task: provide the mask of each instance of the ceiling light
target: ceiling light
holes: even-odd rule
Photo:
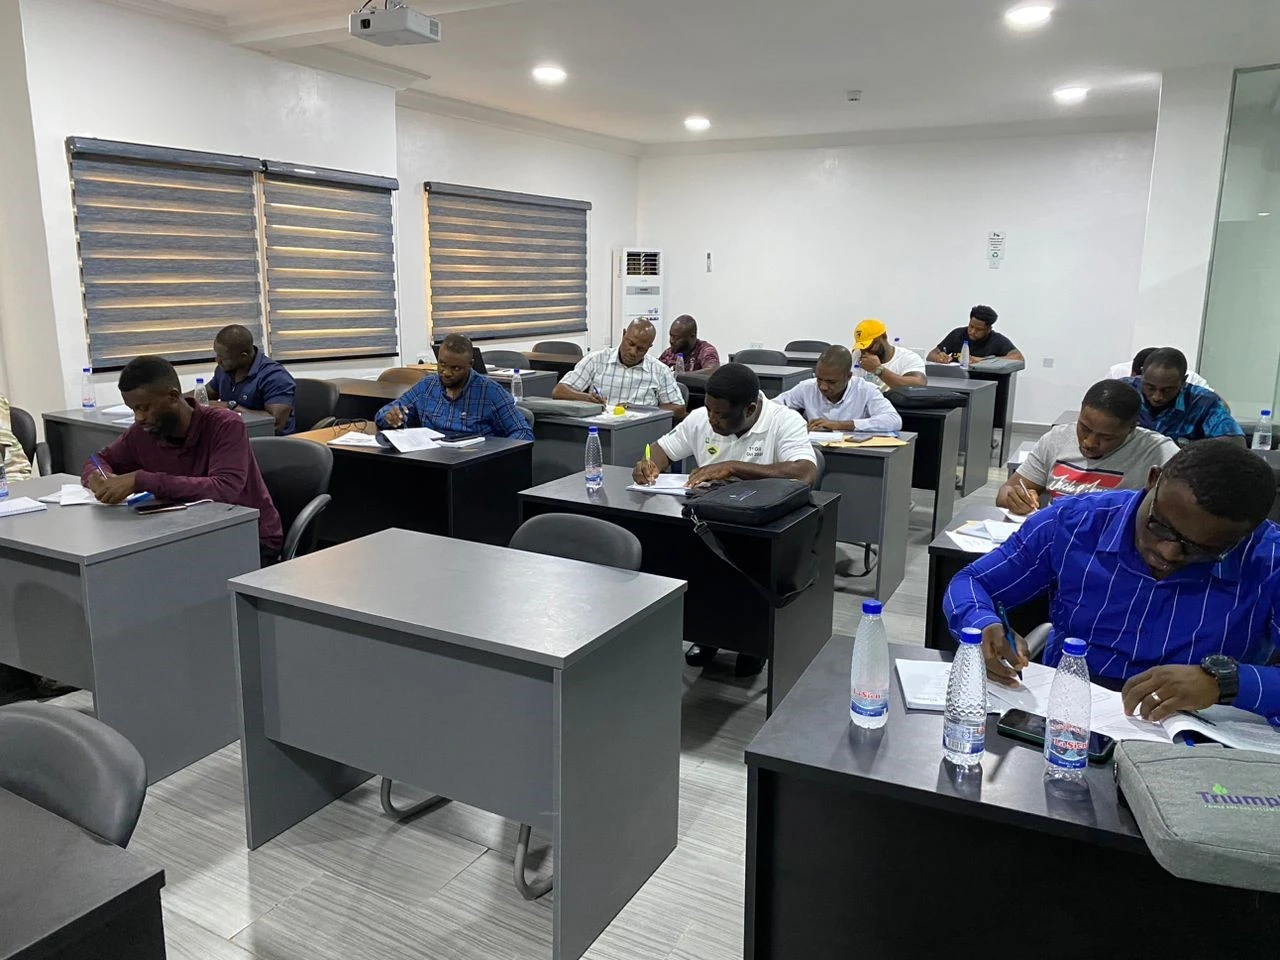
[[[704,132],[710,128],[711,124],[710,120],[703,116],[693,115],[685,118],[684,125],[687,130],[691,132]]]
[[[535,67],[532,71],[532,77],[537,83],[547,86],[555,86],[564,82],[568,75],[563,68],[553,64],[544,64]]]
[[[1259,212],[1258,215],[1260,217],[1268,217],[1272,214],[1268,211],[1264,212]]]
[[[1052,18],[1053,6],[1046,4],[1031,4],[1015,6],[1009,9],[1004,15],[1005,22],[1011,28],[1017,30],[1030,30],[1039,28],[1048,24]]]
[[[1085,101],[1088,95],[1089,89],[1083,86],[1065,86],[1054,89],[1053,93],[1054,98],[1060,105],[1074,105],[1079,104]]]

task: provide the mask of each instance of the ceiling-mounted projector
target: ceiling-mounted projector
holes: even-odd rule
[[[438,20],[402,5],[389,5],[382,9],[372,8],[358,10],[350,15],[349,32],[351,36],[386,46],[434,43],[440,42],[441,36],[440,24]]]

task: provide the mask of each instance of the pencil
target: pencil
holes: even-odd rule
[[[1033,495],[1027,487],[1021,477],[1018,477],[1018,484],[1025,496],[1036,505],[1033,510],[1038,509],[1039,498]]]

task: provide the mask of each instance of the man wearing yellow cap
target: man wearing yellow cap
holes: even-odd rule
[[[859,361],[861,369],[875,376],[882,391],[902,387],[927,385],[926,367],[923,358],[911,350],[890,344],[885,324],[877,319],[866,319],[858,324],[854,332],[854,346],[861,354]]]

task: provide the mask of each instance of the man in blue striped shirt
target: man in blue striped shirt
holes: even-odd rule
[[[1165,347],[1152,351],[1144,362],[1141,376],[1128,378],[1124,380],[1141,393],[1143,400],[1138,426],[1166,435],[1181,445],[1208,438],[1229,437],[1244,446],[1244,432],[1220,397],[1212,390],[1187,383],[1187,363],[1184,353],[1174,348]]]
[[[1146,489],[1064,498],[1031,516],[1007,542],[962,570],[948,587],[942,605],[953,634],[968,626],[981,629],[989,678],[1009,685],[1027,661],[1025,644],[1020,637],[1016,653],[1007,643],[996,605],[1015,606],[1049,591],[1053,634],[1045,650],[1044,663],[1056,665],[1065,637],[1085,639],[1090,673],[1096,682],[1123,689],[1126,710],[1157,721],[1178,710],[1197,710],[1220,702],[1258,713],[1280,727],[1280,665],[1268,666],[1280,637],[1280,527],[1266,520],[1277,491],[1271,467],[1262,459],[1225,439],[1194,443],[1160,467],[1152,467]]]
[[[394,401],[381,408],[375,416],[375,422],[380,428],[428,427],[447,434],[478,434],[533,441],[533,432],[508,391],[495,381],[472,370],[473,346],[467,338],[457,333],[445,338],[437,352],[437,373],[425,377]]]

